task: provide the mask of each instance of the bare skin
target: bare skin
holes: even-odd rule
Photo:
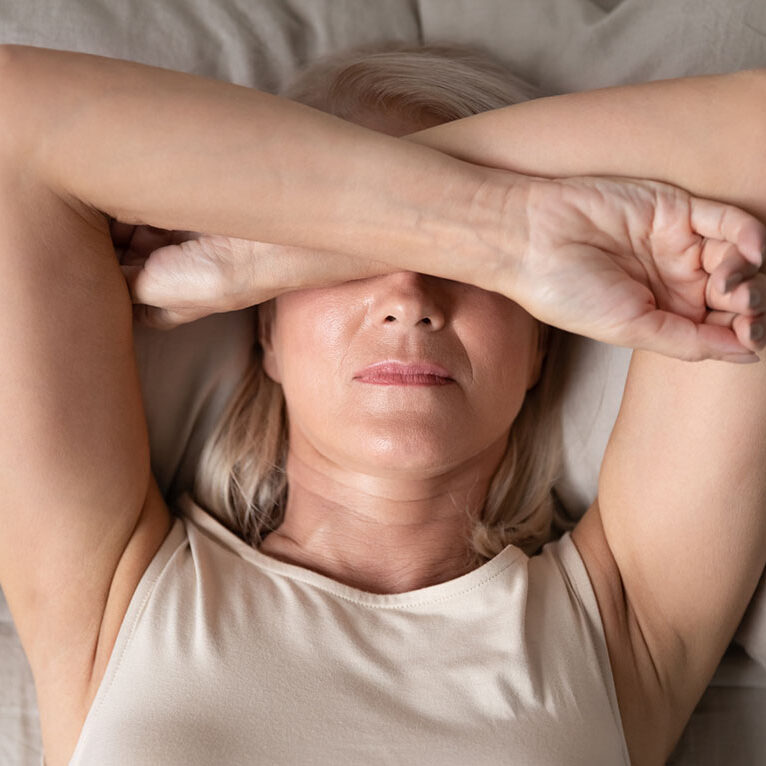
[[[450,580],[476,568],[468,559],[466,541],[470,526],[463,507],[478,515],[490,477],[479,477],[499,459],[503,445],[499,443],[486,455],[479,456],[478,465],[464,465],[450,474],[438,476],[434,481],[388,481],[337,470],[337,466],[314,468],[296,456],[301,446],[293,447],[287,466],[290,485],[290,496],[284,523],[265,539],[258,550],[280,560],[318,572],[337,581],[370,593],[403,593]]]
[[[408,271],[354,281],[342,286],[289,292],[277,298],[273,319],[261,324],[266,374],[283,385],[289,416],[288,501],[283,524],[266,538],[260,550],[367,591],[381,593],[414,590],[459,576],[472,569],[468,533],[483,505],[491,479],[505,450],[509,431],[528,390],[537,380],[544,350],[538,350],[537,321],[505,297],[473,287]],[[449,372],[452,382],[428,381],[415,385],[408,379],[382,385],[358,373],[369,365],[392,359],[437,363]]]

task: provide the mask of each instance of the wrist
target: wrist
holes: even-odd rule
[[[484,289],[500,293],[516,301],[516,275],[529,243],[529,199],[539,180],[517,173],[486,168],[477,168],[480,172],[480,181],[473,191],[463,226],[464,247],[472,249],[477,255],[466,266],[471,271],[461,279]]]

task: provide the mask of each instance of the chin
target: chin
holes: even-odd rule
[[[464,440],[451,428],[451,433],[428,431],[421,429],[397,429],[393,432],[379,431],[367,434],[362,438],[349,440],[349,444],[353,444],[357,447],[352,452],[352,460],[359,464],[364,464],[365,472],[381,476],[421,477],[425,478],[441,474],[469,458],[465,448]]]

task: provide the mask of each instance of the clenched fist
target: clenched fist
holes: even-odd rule
[[[598,177],[575,177],[564,179],[532,179],[527,197],[527,244],[523,253],[509,259],[504,292],[541,321],[609,344],[649,350],[690,361],[712,358],[736,361],[759,361],[753,353],[766,346],[766,334],[758,335],[758,326],[766,323],[766,276],[762,270],[766,227],[751,215],[730,205],[693,197],[681,189],[662,183],[637,179]]]
[[[148,226],[132,226],[112,220],[109,228],[134,304],[134,316],[140,323],[160,329],[169,329],[213,314],[237,310],[261,303],[288,291],[313,287],[322,287],[390,272],[391,267],[379,262],[332,253],[188,231],[169,231]]]

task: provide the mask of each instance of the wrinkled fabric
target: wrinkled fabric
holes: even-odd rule
[[[453,766],[525,763],[546,766],[629,763],[603,631],[595,596],[583,563],[568,533],[531,559],[512,545],[479,568],[443,583],[399,594],[374,594],[348,586],[313,571],[274,559],[244,543],[185,495],[178,504],[180,515],[137,587],[70,764],[118,766],[208,766],[212,764],[324,764],[328,766],[394,764]]]

